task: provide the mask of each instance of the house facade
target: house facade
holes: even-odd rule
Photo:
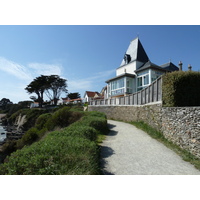
[[[148,86],[159,77],[163,74],[167,72],[170,72],[179,70],[180,69],[171,62],[164,64],[159,66],[151,62],[144,49],[138,37],[131,41],[129,46],[120,65],[116,70],[116,77],[110,79],[106,81],[107,85],[106,97],[109,98],[121,96],[126,96],[127,94],[131,94],[141,90]]]
[[[87,91],[86,91],[84,95],[84,99],[83,97],[84,101],[84,102],[88,102],[95,99],[101,99],[102,97],[100,93],[99,92]]]

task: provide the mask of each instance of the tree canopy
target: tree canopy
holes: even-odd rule
[[[76,99],[81,98],[80,94],[78,92],[76,93],[69,93],[68,96],[69,99]]]
[[[66,81],[68,80],[60,78],[58,75],[54,75],[46,76],[42,75],[40,76],[35,78],[25,89],[30,94],[34,93],[37,95],[37,99],[39,104],[39,107],[43,107],[42,106],[44,100],[43,99],[44,92],[50,100],[54,102],[54,105],[57,105],[57,102],[62,92],[67,92],[67,85]]]
[[[66,81],[68,80],[60,78],[58,75],[52,75],[47,77],[48,86],[46,90],[45,89],[45,93],[51,101],[52,99],[54,103],[54,105],[57,105],[57,101],[58,101],[60,96],[62,92],[67,93],[68,90],[65,88],[67,88],[67,84]]]

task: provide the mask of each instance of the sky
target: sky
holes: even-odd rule
[[[106,85],[105,81],[111,78],[115,77],[116,68],[118,68],[129,45],[131,40],[135,39],[138,36],[151,62],[160,65],[170,61],[177,65],[181,60],[183,64],[183,70],[187,70],[188,64],[191,64],[193,70],[197,71],[200,70],[200,25],[104,25],[0,25],[0,32],[0,98],[9,98],[12,102],[16,103],[20,101],[29,100],[30,96],[24,89],[33,79],[41,75],[49,75],[54,74],[67,79],[68,93],[79,92],[83,98],[85,91],[100,91]],[[63,93],[60,97],[67,97]]]

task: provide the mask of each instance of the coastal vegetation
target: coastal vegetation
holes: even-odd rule
[[[4,163],[0,165],[0,174],[30,174],[28,175],[39,174],[100,174],[99,161],[99,148],[98,143],[100,138],[107,133],[108,129],[106,116],[104,114],[97,112],[84,112],[79,108],[64,106],[65,107],[58,108],[52,111],[35,109],[23,110],[19,111],[11,116],[9,120],[14,120],[18,114],[24,112],[27,116],[28,120],[31,115],[33,119],[31,123],[27,121],[25,125],[28,129],[21,139],[4,144],[4,150],[8,155],[4,161]]]

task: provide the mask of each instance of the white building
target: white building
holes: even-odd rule
[[[106,81],[108,90],[107,93],[107,98],[110,98],[120,96],[124,96],[128,94],[134,93],[140,90],[141,90],[149,85],[160,76],[165,73],[179,70],[179,68],[172,63],[170,62],[159,66],[151,62],[146,53],[138,37],[131,41],[129,46],[120,65],[116,70],[116,77],[110,79]]]

